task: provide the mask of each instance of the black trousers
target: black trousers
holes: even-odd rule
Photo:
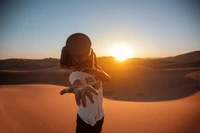
[[[102,129],[102,127],[104,120],[104,116],[101,120],[97,121],[97,122],[94,126],[90,126],[92,125],[86,123],[80,118],[78,114],[77,115],[77,122],[76,120],[77,124],[76,129],[76,133],[100,133]]]

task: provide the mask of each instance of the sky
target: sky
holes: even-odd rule
[[[173,56],[189,52],[200,50],[200,0],[2,0],[0,3],[0,59],[15,58],[27,58],[31,59],[54,58],[60,58],[61,50],[65,44],[66,40],[71,34],[79,32],[84,33],[89,36],[92,42],[92,46],[97,56],[110,56],[113,48],[119,44],[128,46],[132,51],[132,57],[138,57],[142,58],[151,57],[164,57]]]

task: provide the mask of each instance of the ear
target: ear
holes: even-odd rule
[[[74,67],[74,64],[72,58],[71,58],[67,48],[65,45],[62,49],[60,59],[60,67],[63,68],[70,68]]]

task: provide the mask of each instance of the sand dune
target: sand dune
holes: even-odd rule
[[[114,100],[133,101],[149,102],[152,101],[163,101],[174,100],[186,97],[193,94],[198,91],[200,90],[199,84],[197,80],[194,80],[186,76],[187,74],[191,72],[197,71],[199,70],[172,70],[158,69],[147,67],[135,65],[136,66],[129,66],[123,65],[125,66],[117,67],[113,67],[109,72],[112,78],[112,82],[110,84],[106,84],[104,85],[105,89],[104,89],[107,98],[116,99]]]
[[[103,57],[97,59],[98,63],[112,78],[112,82],[103,84],[104,88],[105,118],[105,122],[103,128],[103,133],[200,133],[200,84],[199,51],[193,52],[173,57],[158,59],[130,59],[124,62],[118,62],[111,57]],[[77,107],[75,103],[73,94],[69,94],[62,96],[58,95],[64,86],[69,86],[68,76],[72,70],[59,68],[59,59],[48,58],[40,60],[16,59],[0,60],[0,133],[73,133],[76,125],[76,119]]]
[[[76,115],[77,107],[75,103],[73,94],[69,94],[62,96],[58,95],[63,86],[47,85],[36,84],[32,85],[4,85],[0,86],[0,133],[47,133],[51,132],[56,133],[73,133],[75,129]],[[104,99],[105,113],[105,122],[103,128],[103,133],[131,133],[135,132],[140,133],[190,133],[193,131],[199,131],[197,129],[200,123],[200,108],[199,104],[200,98],[200,91],[191,96],[183,99],[161,102],[127,102]]]

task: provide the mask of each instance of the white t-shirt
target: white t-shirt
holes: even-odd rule
[[[87,96],[86,97],[86,105],[85,109],[82,105],[80,105],[78,110],[78,114],[82,119],[83,121],[92,126],[96,124],[96,122],[102,119],[104,115],[103,98],[102,81],[97,79],[94,75],[91,75],[87,73],[80,71],[75,71],[70,74],[69,79],[69,80],[72,85],[74,81],[78,79],[80,80],[83,85],[91,85],[98,91],[98,95],[96,95],[92,93],[93,97],[94,97],[95,101],[96,102],[92,103],[91,102]]]

